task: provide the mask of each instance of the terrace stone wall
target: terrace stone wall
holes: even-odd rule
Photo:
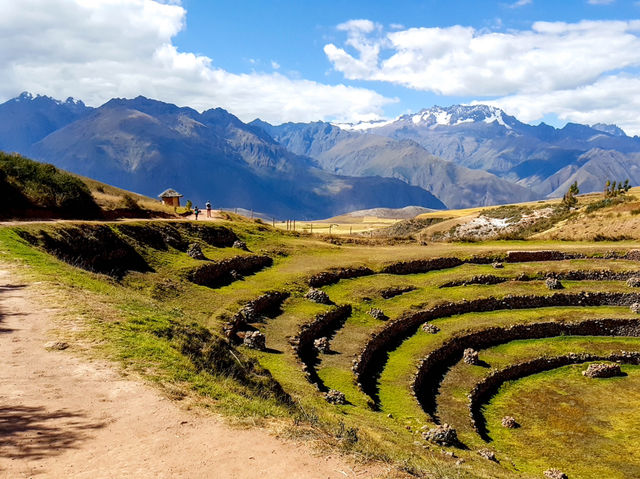
[[[302,364],[302,368],[310,382],[320,384],[320,381],[316,374],[314,366],[317,356],[317,351],[314,345],[314,341],[321,337],[331,337],[341,326],[351,314],[352,310],[351,305],[342,305],[317,315],[312,322],[303,324],[300,328],[298,334],[289,340],[294,352]]]
[[[213,288],[220,287],[231,283],[243,275],[253,274],[273,264],[273,260],[269,257],[264,255],[252,255],[248,256],[238,256],[219,261],[202,264],[187,273],[187,279],[196,284]]]
[[[346,279],[360,277],[374,274],[374,271],[366,267],[358,267],[354,268],[344,268],[318,273],[310,277],[308,281],[309,286],[316,288],[337,283],[342,279]]]
[[[640,301],[640,293],[618,293],[602,292],[592,293],[582,292],[577,294],[563,293],[556,293],[546,296],[525,295],[521,296],[509,296],[499,299],[493,297],[476,299],[471,301],[449,302],[438,305],[426,310],[406,314],[392,321],[386,323],[384,327],[372,333],[369,340],[364,348],[355,360],[352,368],[356,376],[357,381],[362,390],[372,396],[378,367],[382,356],[398,344],[402,340],[414,333],[420,324],[444,317],[475,312],[485,312],[498,310],[539,308],[543,307],[578,306],[600,306],[604,305],[627,306]]]
[[[563,356],[537,358],[533,360],[513,365],[492,373],[476,385],[468,395],[470,415],[473,426],[483,439],[489,440],[486,428],[486,423],[480,407],[487,402],[498,390],[504,382],[518,379],[535,374],[569,365],[593,361],[601,361],[606,360],[636,365],[640,365],[640,352],[628,352],[622,351],[607,356],[588,354],[590,353],[576,354],[571,353]]]
[[[272,317],[279,312],[281,305],[291,294],[287,292],[269,291],[253,300],[249,301],[244,307],[233,316],[232,320],[227,323],[224,327],[225,336],[231,340],[236,341],[240,339],[236,334],[240,331],[252,330],[248,323],[259,321],[263,316]]]
[[[534,339],[556,337],[561,335],[584,336],[617,336],[640,337],[640,320],[630,319],[598,319],[575,322],[548,322],[517,324],[506,327],[491,327],[476,331],[465,331],[445,341],[442,345],[425,356],[420,363],[412,385],[414,395],[422,405],[423,409],[435,419],[435,400],[439,386],[448,369],[460,361],[463,356],[463,352],[468,348],[480,350],[522,339]]]

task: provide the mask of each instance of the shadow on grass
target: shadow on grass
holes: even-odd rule
[[[25,459],[36,460],[58,455],[69,449],[75,448],[79,442],[88,439],[92,431],[102,428],[105,423],[88,421],[83,413],[75,413],[62,410],[48,411],[42,407],[19,406],[0,406],[0,456],[12,459]]]
[[[279,350],[266,347],[268,348],[265,348],[264,352],[272,354],[279,354],[277,355],[283,354],[283,352]]]

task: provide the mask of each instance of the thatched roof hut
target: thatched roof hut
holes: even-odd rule
[[[161,199],[161,200],[164,205],[177,207],[180,206],[180,198],[184,196],[175,190],[170,188],[158,195]]]

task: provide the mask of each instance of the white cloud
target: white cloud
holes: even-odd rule
[[[450,95],[495,96],[522,93],[546,92],[578,87],[595,81],[604,73],[640,64],[640,21],[583,21],[578,23],[550,22],[537,22],[528,30],[503,33],[478,31],[471,27],[455,26],[444,28],[415,28],[388,33],[382,39],[365,35],[360,30],[348,30],[346,45],[356,50],[356,56],[333,44],[327,44],[323,49],[336,70],[342,72],[347,79],[374,80],[395,83],[414,89]]]
[[[412,28],[395,32],[377,32],[368,36],[359,31],[348,30],[344,48],[329,43],[324,49],[335,70],[342,72],[346,78],[387,82],[418,90],[429,91],[439,94],[476,97],[479,103],[490,103],[501,107],[525,121],[539,120],[546,114],[554,113],[564,120],[584,123],[607,122],[616,123],[632,133],[640,133],[640,121],[637,114],[640,106],[640,79],[635,72],[640,65],[640,20],[624,21],[583,21],[576,23],[554,22],[536,22],[527,30],[501,32],[481,30],[458,25],[445,28]]]
[[[371,90],[340,85],[327,85],[312,81],[290,78],[277,72],[232,73],[214,65],[213,60],[205,56],[178,50],[171,39],[184,28],[186,12],[178,0],[0,0],[0,39],[5,47],[0,49],[0,98],[6,99],[26,90],[59,98],[73,96],[96,106],[113,97],[133,97],[139,94],[201,109],[222,106],[246,121],[258,117],[273,122],[331,119],[351,121],[379,117],[384,105],[393,101]],[[360,20],[347,27],[369,33],[377,27]]]
[[[510,5],[510,7],[515,8],[516,8],[528,5],[532,3],[532,0],[517,0],[516,2]]]
[[[271,60],[271,65],[274,70],[278,70],[280,68],[280,64],[277,62],[273,60]]]
[[[542,94],[522,94],[510,96],[491,101],[473,102],[477,103],[487,103],[501,108],[522,121],[531,122],[539,120],[547,113],[554,112],[562,121],[570,121],[585,124],[592,124],[601,122],[618,125],[629,134],[640,134],[640,118],[637,113],[640,109],[640,78],[621,74],[605,77],[591,84],[576,89],[555,91]]]
[[[592,5],[608,5],[614,3],[615,0],[588,0],[588,3]]]
[[[337,29],[342,31],[353,32],[370,33],[374,31],[377,27],[375,23],[369,20],[365,19],[354,19],[337,25]]]

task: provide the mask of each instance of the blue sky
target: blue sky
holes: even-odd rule
[[[544,120],[560,126],[568,121],[617,123],[631,133],[640,133],[640,1],[613,0],[509,0],[502,2],[460,0],[394,1],[313,1],[97,0],[1,0],[0,35],[4,44],[16,47],[0,50],[0,101],[26,90],[59,98],[76,97],[96,106],[114,96],[133,97],[139,94],[201,109],[222,106],[246,121],[259,117],[271,122],[324,120],[353,121],[387,118],[433,105],[480,102],[493,104],[525,121],[535,123]]]
[[[176,38],[175,43],[183,50],[196,52],[209,56],[217,66],[236,73],[277,69],[290,75],[333,84],[346,82],[344,76],[333,68],[323,50],[325,43],[340,42],[346,35],[335,27],[351,19],[367,19],[384,26],[389,30],[396,28],[443,27],[462,25],[495,32],[506,32],[510,30],[527,30],[537,21],[574,23],[584,20],[626,20],[640,17],[640,2],[628,1],[603,1],[590,3],[586,0],[535,0],[521,2],[513,1],[444,0],[375,2],[363,0],[322,2],[276,0],[242,2],[240,9],[237,1],[220,1],[184,0],[182,4],[188,12],[186,27]],[[472,95],[442,95],[377,81],[351,80],[348,84],[373,89],[382,94],[400,100],[384,108],[386,116],[394,116],[438,104],[447,105],[485,99],[492,96]],[[541,119],[558,124],[563,124],[552,112]]]

